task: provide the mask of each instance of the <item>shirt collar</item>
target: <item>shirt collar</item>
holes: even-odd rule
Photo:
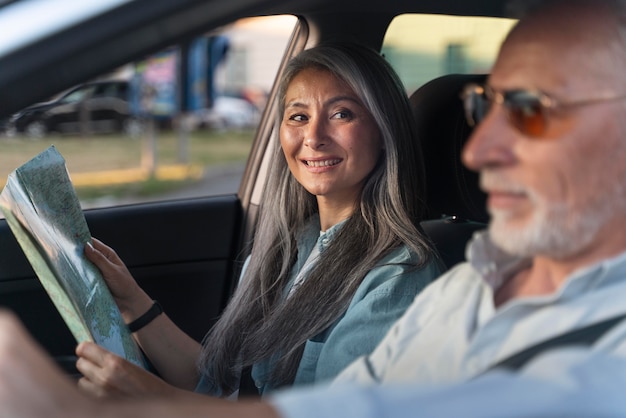
[[[532,259],[512,256],[500,249],[491,241],[487,230],[476,232],[466,250],[466,258],[475,270],[479,272],[484,281],[494,290],[498,289],[507,279],[517,272],[530,266]],[[567,279],[561,289],[562,294],[565,295],[571,292],[578,293],[599,286],[609,285],[615,281],[623,281],[626,276],[626,251],[614,257],[605,259],[586,267],[574,271]]]
[[[475,270],[479,272],[484,281],[495,290],[499,288],[507,279],[516,272],[530,265],[530,259],[525,259],[513,256],[503,251],[492,242],[486,229],[475,233],[466,251],[466,258]]]
[[[299,252],[308,255],[316,242],[319,252],[321,253],[325,250],[345,223],[347,219],[336,224],[322,232],[320,223],[319,214],[315,214],[308,219],[300,230],[296,235],[296,239]]]

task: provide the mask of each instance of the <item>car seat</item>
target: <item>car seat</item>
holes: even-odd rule
[[[454,74],[439,77],[423,85],[409,97],[417,123],[420,141],[422,147],[426,172],[426,214],[421,225],[434,244],[448,268],[465,259],[465,246],[475,231],[485,228],[488,217],[486,209],[486,195],[478,188],[478,175],[465,168],[461,162],[461,153],[463,146],[471,132],[471,127],[467,124],[460,95],[463,88],[467,83],[484,83],[486,75],[466,75]]]

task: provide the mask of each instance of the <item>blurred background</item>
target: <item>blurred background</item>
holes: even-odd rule
[[[0,187],[14,169],[54,143],[64,158],[83,207],[98,207],[153,200],[232,193],[237,191],[254,134],[289,38],[297,20],[294,16],[269,16],[264,18],[245,19],[202,36],[182,45],[173,45],[155,54],[60,93],[42,103],[34,104],[0,122]],[[503,37],[515,22],[511,20],[473,17],[427,16],[404,15],[395,19],[387,33],[382,52],[401,77],[409,94],[424,83],[442,74],[488,72]]]

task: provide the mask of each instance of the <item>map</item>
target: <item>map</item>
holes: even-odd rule
[[[112,352],[140,366],[145,367],[143,356],[122,318],[121,314],[100,272],[84,255],[84,245],[92,239],[78,199],[68,174],[64,159],[55,147],[52,146],[11,173],[3,190],[0,194],[0,207],[12,231],[43,286],[76,340],[80,342],[87,340],[92,341]]]

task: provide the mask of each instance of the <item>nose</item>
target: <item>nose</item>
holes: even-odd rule
[[[485,167],[511,164],[515,161],[514,146],[516,134],[512,126],[508,123],[505,111],[502,106],[494,105],[490,110],[487,116],[477,125],[464,147],[462,154],[462,160],[466,167],[474,171],[478,171]]]
[[[314,118],[310,118],[307,124],[305,132],[305,136],[304,145],[312,149],[318,149],[328,144],[330,140],[329,139],[327,125],[326,121],[322,118]]]

